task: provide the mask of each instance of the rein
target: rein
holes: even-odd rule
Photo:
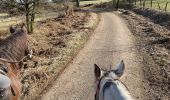
[[[13,61],[1,58],[0,57],[0,61],[11,63],[20,63],[21,62],[29,56],[29,55],[26,56],[21,59],[22,60],[17,61]]]
[[[11,65],[22,62],[24,59],[28,58],[32,58],[32,52],[33,54],[32,49],[29,54],[23,57],[21,60],[17,61],[13,61],[2,58],[0,58],[0,63],[1,61],[0,65],[1,65],[3,66],[0,66],[0,74],[1,74],[8,77],[8,78],[11,78],[9,77],[8,76],[8,67],[3,65],[5,65],[4,63],[7,63],[5,62],[9,63],[13,64]],[[17,95],[14,90],[14,87],[11,85],[10,87],[12,95],[15,96]],[[14,66],[14,68],[15,68],[15,67]],[[0,90],[0,92],[1,92],[1,91]],[[2,96],[3,96],[3,95],[2,94]]]
[[[32,56],[32,51],[31,49],[31,53],[23,57],[21,60],[17,61],[13,61],[2,58],[0,58],[0,61],[11,63],[19,63],[23,61],[24,59],[29,58]]]

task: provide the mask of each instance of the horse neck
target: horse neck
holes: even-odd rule
[[[16,96],[11,95],[11,97],[12,99],[10,100],[19,100],[19,98],[21,94],[21,83],[18,77],[19,73],[19,69],[18,71],[16,67],[18,66],[15,64],[11,64],[11,66],[9,68],[8,76],[11,80],[11,86],[13,89],[16,95]]]
[[[124,84],[122,84],[122,82],[118,80],[117,80],[113,82],[112,83],[112,84],[108,87],[104,89],[105,88],[101,89],[100,94],[100,98],[104,98],[102,99],[98,99],[101,100],[133,100],[129,92]],[[105,85],[107,82],[107,80],[105,80]],[[104,85],[103,86],[104,88]]]

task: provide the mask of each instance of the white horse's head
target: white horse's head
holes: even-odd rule
[[[132,99],[125,85],[119,80],[120,78],[123,74],[125,69],[125,65],[123,61],[123,60],[119,63],[121,64],[118,64],[114,70],[111,70],[111,69],[108,71],[102,69],[98,66],[95,63],[94,68],[95,66],[94,71],[96,79],[97,87],[95,96],[95,100],[127,100]]]

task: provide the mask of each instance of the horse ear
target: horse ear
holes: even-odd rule
[[[99,79],[101,75],[101,70],[98,65],[94,64],[94,71],[96,79]]]
[[[121,77],[123,74],[125,69],[125,65],[123,59],[118,66],[117,66],[115,70],[115,74],[119,77]]]
[[[11,25],[9,29],[11,31],[9,32],[13,34],[15,32],[16,28],[16,26]]]
[[[27,33],[27,29],[25,23],[22,23],[21,26],[21,30],[22,30]]]

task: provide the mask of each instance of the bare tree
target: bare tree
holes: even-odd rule
[[[169,2],[166,2],[165,8],[165,12],[167,12],[167,7]]]
[[[157,2],[159,10],[161,10],[161,8],[159,2]]]
[[[151,0],[150,4],[152,5],[150,5],[152,9],[153,1],[154,0]]]
[[[140,6],[142,6],[142,0],[140,0]]]
[[[117,0],[114,0],[112,1],[113,7],[115,7],[116,1]]]
[[[119,7],[120,0],[117,0],[115,8],[118,9]]]
[[[24,7],[25,10],[26,20],[27,29],[29,33],[32,33],[34,28],[35,14],[35,9],[39,0],[20,0],[19,4]]]
[[[80,5],[80,0],[76,0],[76,6],[79,7]]]
[[[143,8],[145,8],[146,2],[146,0],[143,0]]]

